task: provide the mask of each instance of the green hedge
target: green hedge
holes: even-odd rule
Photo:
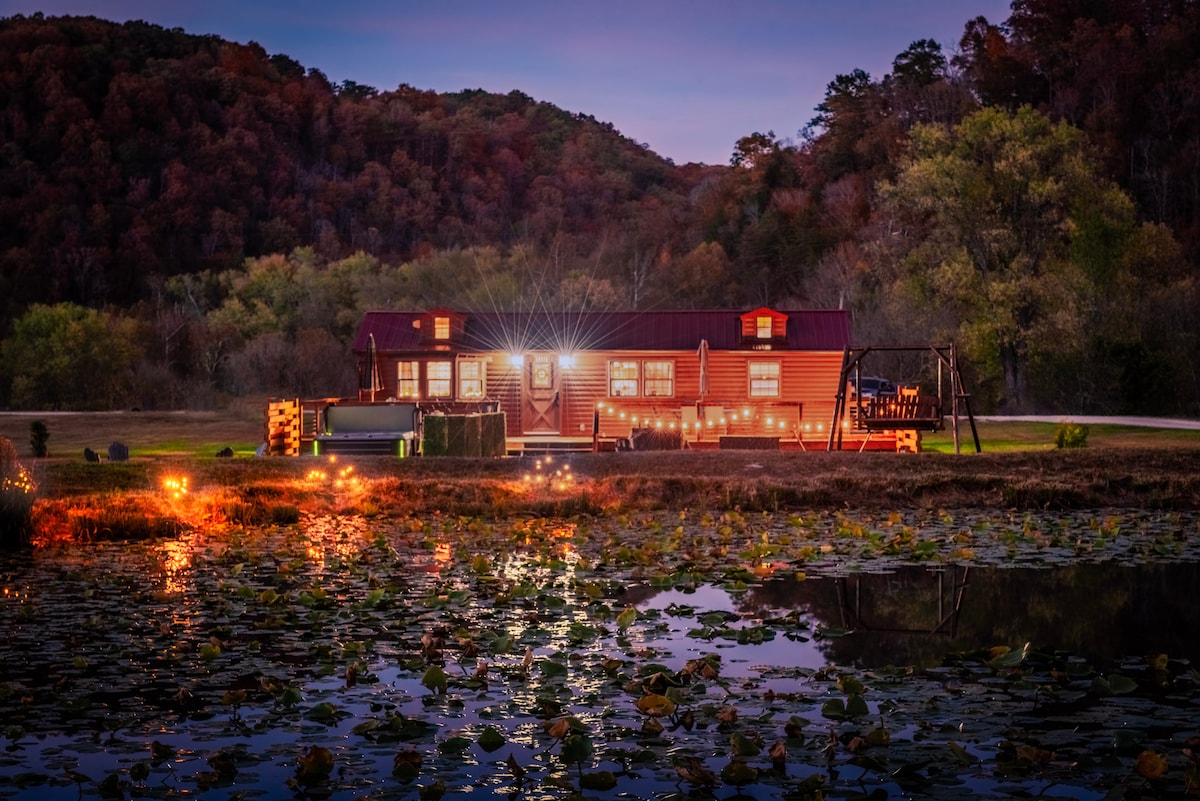
[[[428,415],[423,418],[422,443],[422,454],[427,456],[494,457],[506,455],[506,421],[504,412],[482,414],[456,415]]]

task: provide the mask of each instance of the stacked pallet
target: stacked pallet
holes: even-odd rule
[[[268,401],[266,442],[268,455],[300,456],[301,405],[298,399]]]

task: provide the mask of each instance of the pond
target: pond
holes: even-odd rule
[[[186,531],[174,539],[83,544],[1,555],[0,659],[0,798],[434,798],[467,794],[488,798],[958,798],[962,797],[1185,798],[1196,789],[1200,727],[1198,522],[1194,515],[1114,511],[1014,517],[941,510],[878,516],[661,513],[603,519],[306,517],[296,526]]]

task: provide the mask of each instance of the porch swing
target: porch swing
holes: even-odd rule
[[[982,452],[969,397],[963,385],[955,345],[946,346],[908,347],[870,347],[845,349],[834,414],[826,450],[841,450],[847,410],[846,388],[851,378],[855,387],[862,387],[861,365],[863,358],[872,352],[931,352],[936,358],[937,372],[936,395],[923,394],[915,388],[901,388],[895,396],[878,396],[864,399],[862,392],[855,392],[854,422],[857,428],[867,431],[859,449],[864,450],[873,433],[888,431],[912,433],[915,443],[915,431],[943,431],[947,412],[952,424],[955,452],[960,453],[959,419],[964,413],[970,423],[976,453]],[[949,410],[944,404],[949,399]]]

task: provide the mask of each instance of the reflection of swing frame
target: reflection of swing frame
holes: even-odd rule
[[[952,575],[948,594],[946,587],[946,572],[956,570],[952,567],[932,571],[936,576],[938,593],[936,622],[931,629],[876,627],[864,619],[862,612],[862,576],[837,577],[835,583],[842,626],[845,630],[858,630],[882,632],[921,634],[946,634],[953,638],[957,636],[958,621],[969,576],[970,566],[963,566],[961,581]],[[951,604],[947,612],[947,599]]]
[[[944,385],[949,378],[950,414],[956,453],[961,453],[958,420],[964,410],[970,424],[976,452],[982,452],[970,401],[970,395],[964,389],[955,346],[950,346],[845,348],[841,373],[827,448],[841,450],[847,403],[846,386],[852,375],[856,386],[862,386],[861,362],[869,352],[931,352],[937,357],[937,385],[936,398],[923,397],[914,392],[904,393],[898,398],[872,398],[866,405],[861,393],[856,393],[855,423],[868,431],[860,450],[875,431],[899,431],[940,430],[945,426]]]

